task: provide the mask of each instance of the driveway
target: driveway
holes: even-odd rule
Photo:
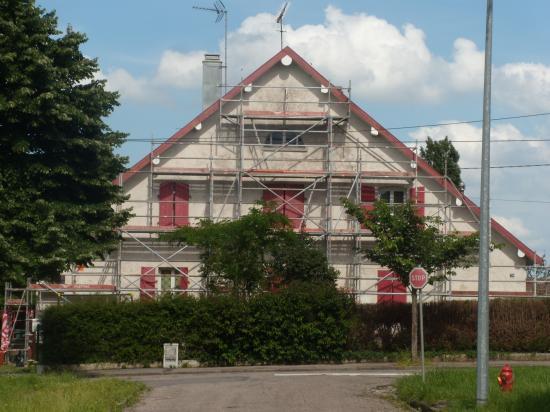
[[[365,369],[323,365],[311,369],[295,368],[286,368],[282,370],[266,370],[250,368],[239,370],[225,370],[177,373],[137,373],[127,374],[124,378],[143,382],[151,388],[139,404],[129,410],[135,412],[158,411],[223,411],[227,410],[259,412],[284,411],[341,411],[345,412],[362,411],[399,411],[397,407],[381,397],[397,377],[412,373],[411,371],[390,369]]]

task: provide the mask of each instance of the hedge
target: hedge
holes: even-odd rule
[[[533,300],[519,299],[496,299],[490,301],[490,350],[502,352],[550,352],[550,299]],[[476,350],[477,301],[450,301],[448,302],[435,302],[424,304],[425,350],[449,352]],[[402,304],[385,304],[383,305],[359,305],[356,310],[357,320],[351,338],[355,350],[371,350],[394,351],[410,349],[410,332],[411,306]]]
[[[202,298],[184,297],[168,298],[155,302],[116,303],[90,302],[53,307],[46,310],[43,320],[42,362],[49,364],[69,364],[99,362],[149,363],[162,360],[162,343],[179,342],[185,350],[179,358],[196,359],[207,365],[263,364],[331,362],[357,358],[358,353],[376,353],[408,350],[410,343],[410,304],[356,305],[347,297],[330,288],[312,285],[298,285],[274,294],[265,294],[246,300],[225,296]],[[492,351],[515,352],[550,352],[550,300],[492,300],[490,306],[490,347]],[[471,351],[476,349],[476,301],[457,301],[424,304],[426,350],[444,352]]]
[[[101,362],[147,363],[162,360],[162,343],[179,343],[184,350],[179,359],[195,359],[210,365],[224,365],[266,363],[305,363],[342,360],[351,328],[353,307],[352,300],[334,289],[319,285],[295,285],[276,294],[265,294],[246,300],[225,296],[202,298],[186,297],[166,298],[159,301],[124,303],[86,302],[48,308],[43,317],[43,343],[41,349],[41,360],[46,364],[71,364]]]

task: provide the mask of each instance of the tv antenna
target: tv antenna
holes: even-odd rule
[[[277,23],[279,23],[280,27],[278,31],[280,32],[280,46],[282,50],[283,48],[283,33],[285,32],[283,29],[283,21],[284,17],[289,5],[289,1],[285,2],[280,11],[277,17],[276,22]]]
[[[216,18],[215,22],[218,23],[223,19],[225,28],[224,33],[224,64],[221,66],[224,70],[224,92],[227,87],[227,39],[228,25],[227,20],[228,12],[224,4],[221,0],[215,0],[212,7],[193,6],[193,9],[208,11],[216,13]]]

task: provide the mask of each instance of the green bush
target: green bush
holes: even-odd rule
[[[246,300],[230,296],[217,296],[201,298],[185,297],[166,298],[157,302],[113,303],[95,301],[48,308],[43,319],[44,341],[42,348],[43,362],[50,364],[66,364],[100,362],[148,363],[162,360],[162,343],[179,342],[185,349],[180,358],[195,359],[209,365],[305,363],[339,361],[346,359],[383,358],[390,352],[401,353],[408,350],[410,341],[410,304],[354,305],[349,298],[324,285],[296,284],[275,294],[265,293]],[[492,300],[490,306],[490,347],[492,351],[511,352],[550,352],[550,300]],[[476,349],[476,302],[470,301],[428,303],[424,305],[426,350],[438,353],[457,352],[469,353]]]
[[[145,363],[162,360],[162,344],[167,342],[180,343],[185,349],[180,358],[196,359],[209,365],[230,365],[246,363],[307,363],[342,359],[348,345],[347,341],[350,334],[353,303],[348,297],[339,293],[333,288],[321,285],[297,284],[276,294],[264,294],[245,300],[229,296],[217,296],[204,298],[182,297],[166,298],[156,302],[115,303],[89,302],[53,307],[46,310],[43,319],[44,340],[41,353],[43,362],[47,364],[68,364],[98,362],[115,362]]]

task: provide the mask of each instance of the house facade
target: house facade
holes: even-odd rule
[[[134,298],[154,297],[164,293],[199,293],[203,291],[198,251],[190,246],[175,247],[159,240],[159,234],[183,225],[196,225],[203,217],[215,220],[240,218],[260,200],[274,201],[291,222],[294,230],[305,232],[317,239],[329,261],[341,273],[337,284],[363,302],[407,301],[407,291],[387,269],[365,260],[358,250],[374,243],[370,233],[346,215],[340,199],[348,198],[368,209],[377,198],[392,203],[415,202],[421,215],[441,217],[443,232],[471,233],[478,230],[479,208],[450,182],[417,156],[417,148],[405,145],[350,99],[351,88],[334,86],[293,50],[287,46],[218,100],[209,100],[221,82],[221,64],[215,55],[206,56],[204,67],[204,111],[119,177],[116,182],[130,198],[123,207],[131,207],[135,215],[121,231],[123,239],[117,251],[92,267],[76,269],[65,276],[65,283],[76,285],[109,285],[118,293]],[[493,296],[528,296],[534,294],[528,275],[529,267],[543,263],[541,258],[497,222],[492,221],[492,243],[502,245],[491,253],[490,292]],[[426,287],[430,298],[476,298],[478,266],[459,271],[455,278]]]

